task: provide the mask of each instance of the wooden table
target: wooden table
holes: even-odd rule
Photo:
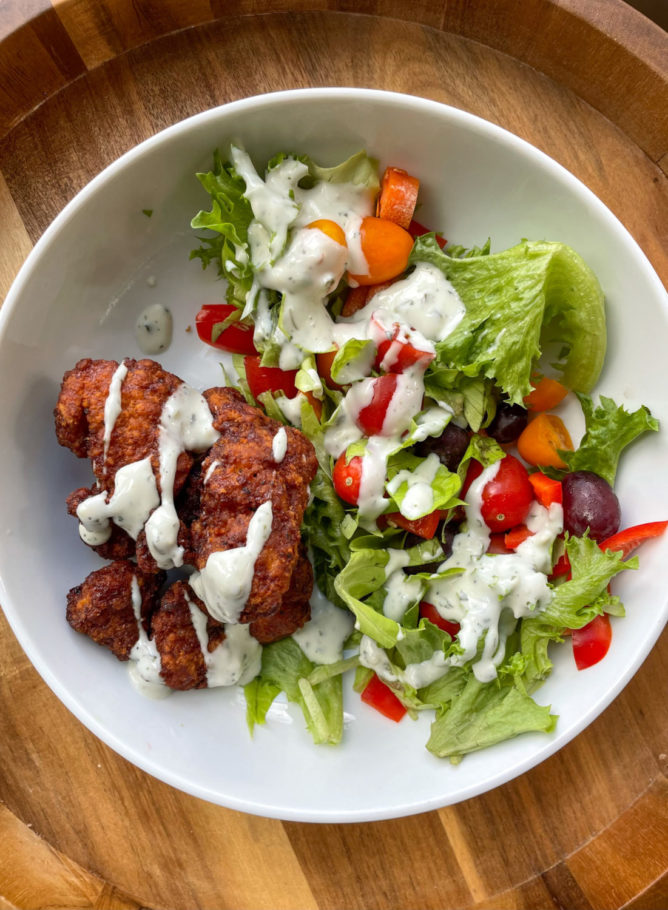
[[[630,229],[665,282],[668,276],[668,36],[619,0],[381,0],[375,2],[170,0],[28,0],[0,5],[0,295],[5,292],[32,245],[68,200],[103,167],[142,139],[190,114],[236,98],[274,89],[308,86],[355,85],[402,91],[453,104],[501,124],[552,155],[585,182]],[[313,826],[251,817],[201,802],[147,776],[99,742],[70,715],[33,670],[3,619],[0,624],[0,907],[190,908],[570,908],[668,907],[668,720],[665,672],[668,638],[664,636],[629,686],[586,732],[535,770],[485,796],[423,816],[370,824]]]

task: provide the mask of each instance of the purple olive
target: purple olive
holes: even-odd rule
[[[528,411],[520,405],[506,402],[499,402],[495,416],[487,428],[487,433],[501,444],[507,444],[516,441],[528,423]]]
[[[589,527],[591,538],[599,542],[614,534],[619,530],[621,519],[621,512],[618,498],[606,480],[591,471],[577,471],[566,475],[562,483],[563,493],[564,529],[574,536],[582,536]]]
[[[443,465],[451,471],[455,472],[469,444],[469,435],[464,429],[450,422],[439,437],[429,437],[415,446],[416,452],[423,457],[427,457],[433,453],[437,455]]]

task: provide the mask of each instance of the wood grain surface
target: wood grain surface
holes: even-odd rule
[[[619,0],[473,0],[346,2],[182,0],[6,0],[0,6],[0,293],[3,297],[21,263],[49,222],[90,178],[137,142],[188,115],[230,100],[264,91],[305,86],[352,85],[401,91],[453,104],[507,127],[553,156],[586,183],[630,229],[665,283],[668,276],[668,131],[668,37]],[[458,806],[402,820],[342,826],[287,823],[244,815],[199,801],[147,776],[103,745],[71,716],[32,668],[4,620],[0,619],[0,910],[4,908],[310,908],[472,908],[665,909],[668,905],[668,721],[665,672],[668,638],[664,636],[633,680],[601,717],[562,751],[517,780]]]

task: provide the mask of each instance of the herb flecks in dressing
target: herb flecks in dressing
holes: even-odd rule
[[[173,318],[170,310],[160,303],[148,305],[140,314],[135,325],[135,338],[138,346],[142,353],[151,356],[167,351],[171,343],[173,330]]]

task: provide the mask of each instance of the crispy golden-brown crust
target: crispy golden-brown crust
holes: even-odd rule
[[[101,558],[108,560],[129,559],[135,555],[135,542],[123,529],[112,523],[110,537],[105,543],[91,547]],[[87,488],[79,488],[68,495],[66,501],[68,514],[77,517],[76,511],[81,502],[98,492]],[[155,564],[148,570],[151,574],[158,570]]]
[[[145,621],[155,606],[157,593],[164,580],[164,572],[157,575],[143,575],[132,562],[125,560],[118,560],[91,573],[82,584],[71,589],[67,596],[67,621],[77,631],[87,635],[99,644],[110,649],[119,660],[127,660],[139,634],[132,599],[132,579],[136,577],[141,597],[141,615]]]
[[[203,688],[207,686],[205,659],[193,624],[188,601],[203,609],[203,607],[185,581],[176,581],[164,594],[158,610],[153,614],[151,622],[152,633],[161,661],[161,675],[166,685],[173,689],[184,690],[195,688]]]
[[[112,377],[118,366],[116,361],[82,359],[72,370],[65,372],[58,401],[54,412],[57,438],[60,444],[71,449],[78,457],[90,457],[99,488],[112,493],[115,473],[119,468],[150,456],[160,490],[158,448],[160,419],[164,403],[182,383],[178,377],[164,370],[155,361],[126,359],[127,373],[121,387],[122,408],[113,426],[106,459],[104,455],[104,410]],[[174,487],[175,495],[182,488],[192,463],[192,457],[185,452],[179,456]]]
[[[262,644],[267,644],[277,641],[290,635],[302,627],[310,618],[310,599],[313,588],[313,570],[306,554],[305,548],[302,544],[296,565],[291,576],[289,589],[284,596],[279,609],[272,615],[255,620],[250,625],[250,632],[253,637]]]
[[[240,617],[240,622],[250,622],[277,612],[288,589],[300,546],[300,528],[308,498],[308,485],[315,475],[317,463],[313,446],[298,430],[286,427],[288,444],[285,456],[278,464],[273,457],[272,442],[281,425],[246,403],[237,391],[227,388],[214,388],[203,393],[214,417],[214,425],[221,435],[202,463],[203,475],[207,475],[209,468],[217,462],[200,490],[200,513],[191,526],[194,565],[201,570],[211,553],[245,545],[249,523],[256,510],[266,501],[271,500],[273,515],[271,534],[256,561],[254,578],[249,598]]]

